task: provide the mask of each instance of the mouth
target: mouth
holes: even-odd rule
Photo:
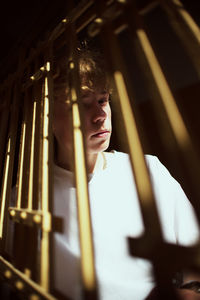
[[[110,132],[111,131],[105,130],[104,131],[100,131],[95,134],[92,135],[92,138],[107,138],[109,136]]]

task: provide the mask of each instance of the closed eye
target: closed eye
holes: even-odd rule
[[[109,95],[107,92],[103,92],[101,96],[100,96],[98,100],[94,99],[97,97],[93,97],[93,94],[89,93],[82,95],[82,102],[85,108],[90,108],[95,101],[97,101],[101,106],[105,106],[110,102]]]
[[[110,101],[109,97],[104,97],[98,100],[98,102],[99,104],[103,106],[108,104]]]
[[[100,103],[98,104],[103,104],[107,102],[107,100],[105,99],[101,99],[97,101]]]

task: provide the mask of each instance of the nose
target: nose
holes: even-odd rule
[[[106,112],[101,105],[97,104],[96,103],[94,110],[93,119],[93,123],[103,122],[107,117],[107,113]]]

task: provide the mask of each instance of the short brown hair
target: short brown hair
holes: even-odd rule
[[[110,87],[107,69],[106,68],[105,62],[101,53],[97,51],[94,51],[87,49],[76,48],[76,53],[79,64],[79,73],[80,77],[81,87],[85,87],[92,91],[98,89],[104,90],[110,92]],[[65,95],[66,96],[69,89],[69,70],[67,67],[66,57],[59,60],[58,65],[59,72],[57,76],[54,81],[54,94],[55,98]]]

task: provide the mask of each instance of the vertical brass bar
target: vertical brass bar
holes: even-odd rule
[[[50,245],[51,217],[50,211],[52,204],[52,182],[51,184],[52,176],[52,138],[53,140],[52,133],[51,125],[52,117],[52,105],[53,101],[52,94],[53,89],[52,85],[51,62],[51,56],[49,61],[47,61],[45,67],[44,89],[43,110],[43,114],[42,153],[42,173],[41,200],[43,216],[42,232],[41,247],[41,253],[40,276],[41,285],[47,292],[50,287],[50,250],[51,252]],[[49,51],[51,52],[51,48]]]
[[[176,137],[178,144],[182,147],[186,147],[191,142],[190,137],[184,123],[181,115],[177,106],[174,98],[171,92],[164,75],[154,53],[146,34],[144,30],[138,28],[137,32],[137,36],[141,44],[149,64],[152,71],[153,76],[160,93],[169,121],[172,128]]]
[[[0,219],[0,239],[2,239],[3,235],[3,228],[4,222],[5,208],[6,198],[6,194],[8,183],[8,173],[10,165],[10,146],[11,140],[10,142],[10,137],[9,137],[7,145],[7,150],[6,155],[5,166],[4,170],[3,181],[1,197],[1,202]]]
[[[36,110],[36,101],[34,101],[33,108],[32,126],[31,143],[30,161],[30,167],[29,180],[28,197],[28,209],[30,209],[31,210],[33,206],[33,176],[34,158],[34,150],[35,132],[35,128]]]
[[[72,121],[73,135],[73,149],[74,153],[75,175],[76,186],[77,204],[79,228],[80,245],[81,253],[81,270],[83,286],[84,291],[86,299],[97,299],[98,295],[96,279],[94,255],[94,250],[92,234],[92,228],[90,210],[87,176],[86,159],[86,154],[84,141],[84,137],[82,129],[82,125],[83,117],[81,114],[80,82],[78,67],[79,62],[75,53],[76,51],[76,36],[75,29],[73,25],[71,25],[70,38],[71,36],[71,47],[70,51],[71,61],[69,65],[72,85],[71,88]]]
[[[45,55],[45,59],[49,61],[49,67],[47,67],[47,76],[48,92],[49,104],[48,115],[49,121],[48,132],[49,156],[48,161],[49,183],[49,197],[48,201],[49,209],[49,218],[53,218],[53,211],[54,207],[53,205],[54,183],[54,147],[53,122],[53,114],[54,98],[53,79],[53,59],[54,61],[53,54],[54,56],[53,47],[53,43],[49,43],[48,46],[48,50]],[[53,231],[51,225],[51,220],[50,220],[48,236],[49,250],[48,248],[49,254],[48,262],[49,266],[49,279],[48,277],[49,283],[49,289],[53,288],[54,284],[54,270],[53,268],[54,264],[53,262],[54,258],[52,248],[53,250],[53,241],[54,243],[53,235]]]
[[[76,185],[77,193],[78,209],[80,237],[81,257],[82,274],[84,287],[85,289],[90,291],[95,289],[95,280],[94,259],[93,246],[91,237],[92,233],[91,228],[90,217],[89,213],[90,209],[88,199],[87,177],[87,173],[85,165],[84,147],[83,136],[80,127],[80,114],[79,109],[77,103],[72,103],[72,113],[74,133],[74,153],[75,163]],[[72,101],[77,101],[74,97]]]
[[[119,96],[122,114],[124,116],[124,120],[127,136],[128,141],[134,140],[134,144],[129,142],[130,154],[132,158],[134,167],[137,171],[136,178],[138,186],[138,192],[141,197],[143,201],[144,206],[148,206],[152,200],[151,193],[151,188],[149,180],[146,174],[146,167],[145,162],[143,158],[143,154],[141,142],[137,131],[137,127],[135,119],[132,110],[125,84],[124,78],[122,72],[118,71],[114,71],[114,77],[117,89]]]
[[[48,121],[49,107],[48,88],[48,80],[46,76],[45,78],[45,84],[44,82],[45,88],[44,102],[43,111],[44,115],[43,126],[43,157],[42,176],[42,209],[45,213],[46,212],[49,210],[48,201],[47,201],[49,194],[49,190],[48,185],[49,181],[48,164],[49,155],[48,148],[48,133],[49,119]],[[49,62],[46,63],[49,65]]]
[[[23,170],[24,156],[25,140],[26,128],[26,124],[24,121],[22,125],[21,139],[20,146],[19,163],[19,167],[17,183],[17,202],[16,204],[17,208],[21,208],[22,189],[22,184]]]
[[[49,185],[48,176],[49,178],[48,167],[49,152],[48,149],[48,128],[49,122],[48,118],[49,108],[48,87],[47,76],[45,76],[44,88],[43,117],[43,126],[42,149],[42,184],[41,197],[43,217],[42,237],[41,242],[41,263],[40,267],[41,285],[47,292],[49,289],[49,234],[50,226],[49,209],[48,200],[49,192],[49,188],[48,183]],[[48,68],[49,66],[49,62],[47,62]]]
[[[42,125],[42,120],[41,116],[42,110],[42,100],[41,102],[42,96],[42,88],[43,82],[42,84],[43,79],[39,79],[41,80],[34,82],[34,99],[36,103],[35,122],[35,130],[34,151],[34,162],[33,183],[33,209],[40,209],[41,207],[40,187],[41,181],[41,176],[40,171],[42,163],[42,147],[40,147],[40,143],[42,132],[41,133]]]

